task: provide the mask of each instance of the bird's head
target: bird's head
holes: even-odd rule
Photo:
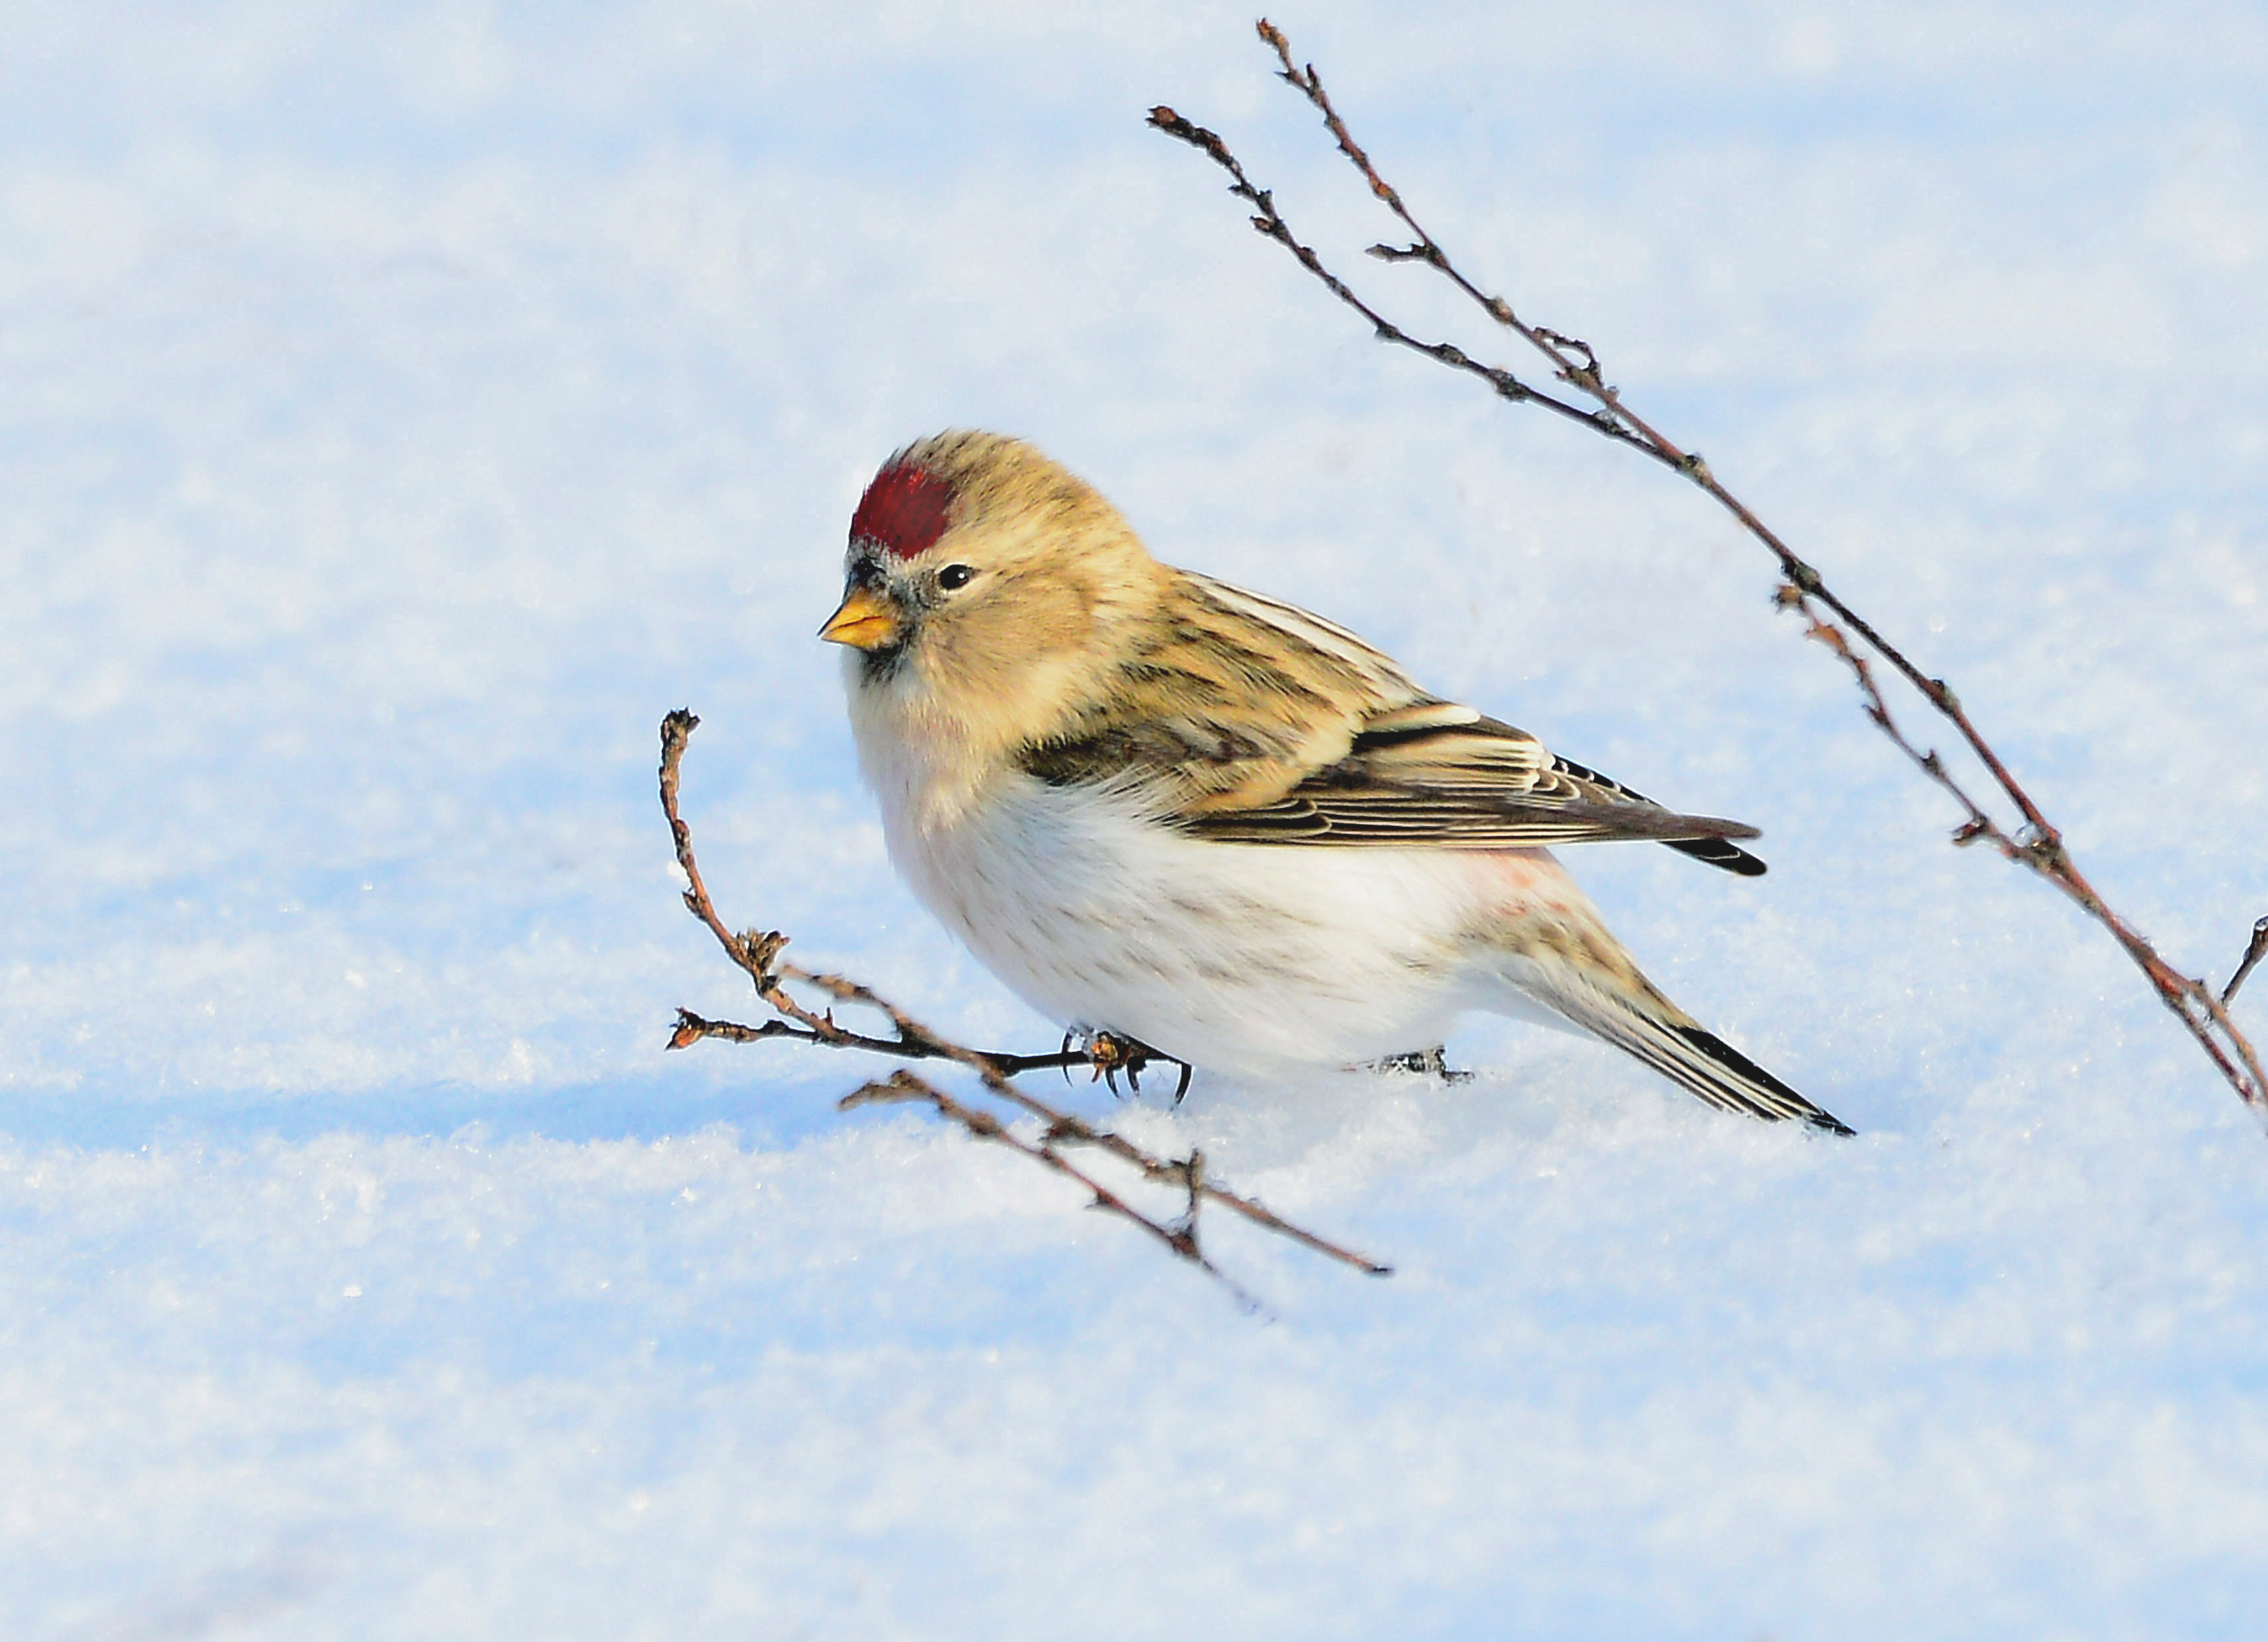
[[[819,635],[853,651],[849,674],[854,699],[886,700],[985,752],[1035,738],[1076,711],[1082,691],[1096,686],[1141,614],[1154,608],[1163,572],[1116,510],[1094,490],[1028,445],[995,434],[954,431],[921,441],[891,457],[867,488],[850,521],[844,598]]]

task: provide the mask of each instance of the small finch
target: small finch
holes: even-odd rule
[[[891,858],[924,903],[1010,988],[1058,1024],[1124,1036],[1188,1064],[1245,1075],[1422,1056],[1471,1009],[1573,1027],[1625,1051],[1716,1107],[1850,1133],[1842,1123],[1703,1028],[1646,978],[1546,846],[1593,840],[1648,839],[1743,876],[1765,868],[1730,840],[1758,836],[1740,823],[1679,814],[1549,751],[1532,735],[1421,689],[1396,664],[1340,627],[1294,607],[1157,562],[1103,497],[1028,445],[990,433],[951,431],[908,446],[880,468],[850,521],[845,596],[820,636],[845,646],[850,715],[865,776],[879,797]]]

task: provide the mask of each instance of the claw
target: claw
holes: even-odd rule
[[[1097,1030],[1088,1035],[1085,1049],[1096,1077],[1108,1082],[1115,1094],[1117,1091],[1117,1074],[1125,1072],[1130,1093],[1139,1094],[1139,1074],[1155,1061],[1171,1061],[1181,1069],[1174,1101],[1177,1106],[1189,1087],[1194,1069],[1188,1064],[1156,1050],[1128,1035]]]

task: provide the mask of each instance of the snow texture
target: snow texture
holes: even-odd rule
[[[1141,125],[1156,101],[1227,132],[1306,235],[1401,313],[1527,369],[1415,270],[1359,257],[1388,227],[1268,66],[1237,7],[144,4],[15,0],[0,22],[0,843],[1,1609],[22,1638],[2244,1638],[2268,1609],[2268,1142],[2105,939],[2031,880],[1945,840],[1955,816],[1859,718],[1846,677],[1771,607],[1769,563],[1674,477],[1373,342],[1244,223],[1210,166]],[[1292,7],[1278,15],[1431,225],[1534,318],[1600,343],[1610,376],[1961,691],[2105,889],[2187,970],[2225,977],[2268,895],[2268,21],[2254,4],[1510,4]],[[850,762],[824,617],[858,488],[895,445],[954,423],[1027,434],[1112,494],[1161,555],[1350,621],[1430,681],[1668,803],[1761,824],[1772,875],[1739,882],[1646,847],[1572,851],[1577,873],[1670,993],[1863,1132],[1845,1145],[1718,1116],[1602,1048],[1482,1022],[1451,1044],[1471,1084],[1353,1076],[1256,1088],[1203,1079],[1182,1109],[1064,1095],[1399,1267],[1372,1281],[1226,1226],[1218,1255],[1273,1308],[1262,1321],[1037,1170],[907,1111],[833,1111],[869,1064],[777,1045],[661,1055],[673,1006],[754,1008],[677,899],[651,782],[662,712],[698,711],[685,798],[719,901],[971,1041],[1040,1048],[1055,1037],[951,945],[895,881]]]

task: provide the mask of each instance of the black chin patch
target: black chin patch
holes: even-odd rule
[[[872,687],[886,684],[895,677],[903,667],[908,643],[902,639],[887,646],[860,652],[860,676],[863,684]]]

